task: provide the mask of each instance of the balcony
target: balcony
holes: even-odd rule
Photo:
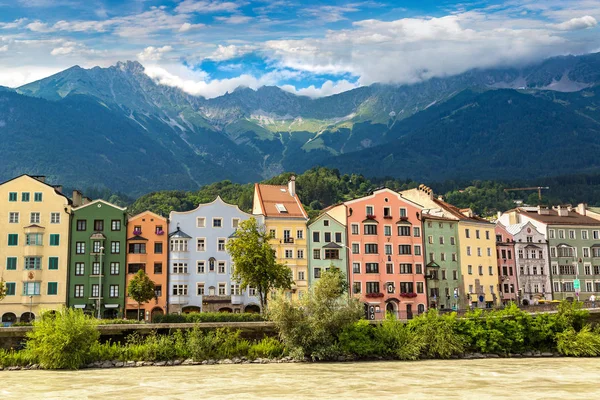
[[[202,298],[202,302],[205,303],[230,303],[232,299],[231,296],[227,295],[204,295]]]
[[[231,303],[234,305],[238,305],[243,304],[243,296],[241,295],[232,295],[231,298]]]
[[[293,244],[294,242],[294,238],[290,237],[286,238],[284,238],[283,241],[285,244]]]
[[[185,305],[189,303],[188,296],[189,295],[171,295],[169,298],[169,304],[181,305]]]

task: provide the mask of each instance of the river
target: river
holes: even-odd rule
[[[546,399],[600,399],[600,359],[548,358],[524,359],[498,359],[396,362],[289,364],[262,364],[131,368],[70,371],[0,371],[0,399],[21,399],[26,398],[65,399],[240,399],[288,398],[299,399],[328,398],[445,399]]]

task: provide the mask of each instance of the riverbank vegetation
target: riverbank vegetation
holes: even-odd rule
[[[557,313],[530,315],[513,304],[501,310],[474,310],[459,318],[455,313],[440,314],[433,309],[407,322],[400,321],[389,315],[377,325],[363,319],[361,305],[346,294],[342,271],[332,268],[323,274],[312,290],[297,303],[292,302],[284,296],[278,296],[270,305],[268,316],[275,324],[279,336],[248,340],[240,331],[226,328],[208,329],[199,326],[186,330],[174,329],[168,334],[131,335],[121,342],[101,342],[96,326],[97,321],[74,309],[65,309],[53,314],[44,314],[36,321],[23,350],[0,351],[0,367],[36,365],[50,369],[75,369],[104,362],[114,366],[132,362],[193,362],[221,360],[229,362],[288,357],[293,359],[318,361],[391,359],[406,360],[459,358],[472,353],[491,354],[502,357],[532,353],[580,357],[587,356],[600,356],[600,327],[589,325],[588,311],[582,309],[582,302],[562,302]]]

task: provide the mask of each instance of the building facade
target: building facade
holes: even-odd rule
[[[524,222],[530,222],[547,240],[549,251],[549,259],[553,298],[557,300],[587,300],[591,295],[600,293],[600,221],[588,216],[585,205],[581,204],[576,207],[566,206],[556,206],[551,209],[539,207],[522,207],[505,212],[499,219],[504,224],[518,224]]]
[[[233,268],[231,257],[226,249],[227,242],[235,232],[241,222],[254,216],[240,210],[237,206],[226,203],[218,196],[213,202],[199,205],[196,209],[188,212],[171,212],[169,228],[171,232],[169,235],[170,245],[169,276],[170,293],[169,298],[169,312],[260,312],[258,296],[253,288],[241,288],[239,284],[231,279]],[[262,218],[258,215],[258,223],[262,224]]]
[[[513,302],[519,303],[521,299],[519,297],[519,286],[515,256],[515,244],[513,236],[501,223],[497,223],[495,228],[496,240],[496,250],[498,269],[498,291],[501,303],[506,304]]]
[[[0,184],[0,279],[4,280],[7,291],[7,297],[0,302],[1,325],[8,326],[16,322],[27,322],[39,315],[41,309],[54,310],[66,305],[67,297],[67,280],[69,245],[69,231],[71,208],[71,201],[61,193],[61,189],[44,183],[46,178],[23,175]]]
[[[155,284],[155,298],[146,303],[141,305],[139,319],[150,321],[157,315],[167,314],[168,272],[168,220],[163,217],[149,211],[145,211],[128,219],[127,230],[127,285],[141,268]],[[126,290],[126,318],[131,319],[138,319],[138,303],[129,297]]]
[[[294,283],[291,291],[287,291],[286,295],[295,300],[299,299],[308,289],[308,263],[307,258],[308,246],[306,237],[308,216],[297,194],[295,178],[293,175],[287,185],[275,185],[255,184],[252,214],[263,218],[266,228],[273,238],[270,243],[275,252],[278,263],[286,264],[292,271]]]
[[[126,259],[127,227],[128,217],[125,209],[102,200],[97,200],[81,205],[77,196],[74,196],[74,207],[71,226],[71,241],[69,273],[69,285],[68,306],[81,309],[86,313],[105,318],[123,318],[125,310],[126,280]]]
[[[421,206],[404,198],[398,193],[388,189],[380,189],[365,197],[346,202],[347,212],[347,235],[350,248],[349,261],[351,292],[365,305],[365,314],[368,319],[383,319],[387,311],[402,319],[409,319],[425,311],[427,306],[427,297],[425,283],[421,217]]]
[[[345,218],[345,212],[341,209],[342,213],[337,217],[343,220],[341,221],[337,219],[330,212],[325,211],[308,226],[308,252],[309,286],[312,286],[320,278],[321,274],[332,266],[339,268],[347,279],[348,276],[347,249]],[[345,210],[345,206],[338,206]]]

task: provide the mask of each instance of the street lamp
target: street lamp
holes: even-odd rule
[[[101,246],[99,249],[100,250],[99,257],[99,282],[98,303],[98,319],[101,319],[101,305],[102,285],[102,274],[103,270],[102,263],[102,259],[104,247]]]
[[[32,319],[33,314],[32,313],[32,305],[33,295],[31,295],[29,296],[30,300],[30,312],[29,316],[30,320],[29,322],[31,322],[33,318]]]

